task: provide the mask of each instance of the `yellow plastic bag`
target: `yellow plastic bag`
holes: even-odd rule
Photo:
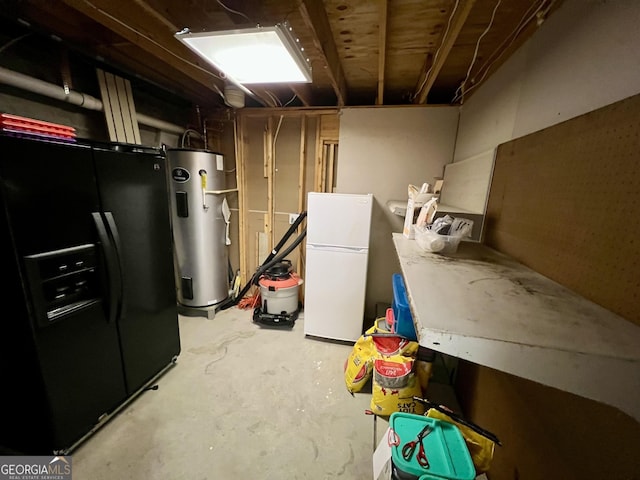
[[[354,345],[351,352],[344,365],[344,376],[347,389],[350,393],[359,392],[369,380],[372,374],[372,363],[375,350],[372,337],[368,336],[361,336]]]
[[[395,412],[402,412],[420,414],[424,413],[424,407],[420,402],[416,402],[412,397],[421,395],[421,388],[417,377],[413,371],[413,358],[398,355],[386,358],[376,358],[373,363],[373,384],[370,408],[375,415],[388,416]]]
[[[405,358],[411,360],[415,357],[419,347],[419,343],[393,334],[386,327],[386,318],[380,318],[356,341],[344,365],[344,378],[347,389],[351,394],[359,392],[372,377],[373,366],[375,359],[400,359]],[[423,392],[419,391],[414,395],[421,396]]]
[[[489,470],[495,447],[495,443],[487,438],[481,435],[464,425],[457,422],[447,415],[431,407],[427,412],[426,416],[446,421],[455,424],[460,430],[462,434],[472,458],[475,467],[478,473],[486,472]]]
[[[432,373],[433,367],[433,363],[420,360],[416,360],[414,365],[414,369],[419,381],[422,393],[422,398],[427,397],[427,390]]]

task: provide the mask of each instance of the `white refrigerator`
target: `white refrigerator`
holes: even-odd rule
[[[309,192],[307,202],[307,219],[304,316],[304,331],[306,335],[354,342],[361,336],[363,323],[373,194],[314,193]]]

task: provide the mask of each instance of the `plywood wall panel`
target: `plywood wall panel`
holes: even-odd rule
[[[274,188],[275,212],[296,212],[298,208],[298,185],[300,156],[299,152],[300,148],[300,119],[295,117],[285,117],[282,121],[275,144],[275,171]],[[276,244],[281,235],[276,234]],[[277,126],[278,121],[274,122]]]
[[[640,444],[640,424],[613,407],[609,406],[502,372],[463,361],[459,363],[456,387],[459,401],[463,410],[472,421],[497,434],[504,446],[495,448],[493,461],[488,475],[490,479],[530,479],[563,480],[603,479],[615,480],[635,479],[640,471],[640,458],[636,453],[636,445]]]
[[[526,265],[640,326],[640,255],[638,247],[640,232],[640,144],[640,94],[499,146],[487,209],[486,242],[491,246],[514,257]]]
[[[262,210],[266,211],[267,193],[267,180],[264,175],[264,144],[263,133],[266,126],[267,116],[263,118],[244,117],[244,123],[246,127],[244,135],[246,144],[244,151],[245,173],[245,185],[247,200],[249,210]]]

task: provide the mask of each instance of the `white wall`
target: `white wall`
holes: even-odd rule
[[[374,201],[366,302],[366,316],[373,319],[376,302],[392,303],[392,274],[400,271],[392,240],[392,232],[401,232],[404,219],[391,213],[385,203],[390,200],[406,200],[408,184],[420,185],[424,182],[433,183],[434,177],[442,177],[444,165],[452,161],[459,109],[455,107],[422,107],[409,106],[392,108],[346,108],[341,111],[339,146],[335,192],[345,193],[373,193]]]
[[[461,107],[459,132],[456,143],[455,160],[459,161],[492,148],[499,144],[561,122],[636,94],[640,91],[640,2],[636,0],[567,0],[514,55]]]

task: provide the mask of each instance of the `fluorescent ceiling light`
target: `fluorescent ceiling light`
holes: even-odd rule
[[[231,80],[241,84],[278,83],[308,83],[312,81],[310,63],[298,41],[291,33],[290,27],[285,23],[284,25],[225,31],[192,33],[186,30],[175,35],[183,43],[223,73]]]

